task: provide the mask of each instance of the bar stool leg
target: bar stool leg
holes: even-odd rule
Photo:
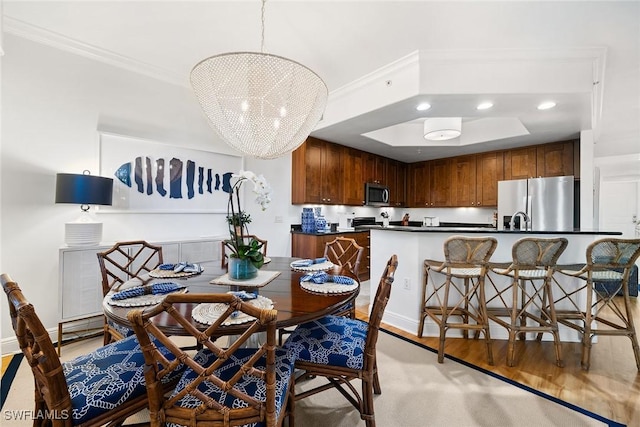
[[[554,344],[556,357],[556,365],[559,367],[564,367],[564,364],[562,354],[562,346],[559,333],[559,330],[552,291],[551,282],[551,276],[554,270],[550,270],[547,275],[544,284],[542,307],[541,316],[547,316],[552,326],[552,332],[554,340]],[[545,313],[544,309],[547,296],[549,303],[549,313]],[[541,333],[538,334],[540,337]]]
[[[446,307],[448,307],[450,285],[451,281],[451,274],[447,272],[446,277],[446,281],[444,287],[444,292],[443,307],[441,315],[441,322],[439,326],[439,338],[438,359],[438,363],[443,363],[444,358],[444,354],[445,338],[448,327],[447,323],[448,319],[448,311]]]
[[[486,304],[486,298],[484,282],[484,276],[479,277],[479,309],[485,335],[485,339],[487,347],[487,351],[488,361],[489,365],[493,366],[494,362],[491,337],[490,332],[489,323]],[[480,331],[476,331],[476,338],[479,332]]]

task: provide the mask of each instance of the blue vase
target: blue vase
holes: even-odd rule
[[[317,216],[315,220],[316,232],[325,232],[326,228],[327,222],[324,216]]]
[[[250,259],[242,259],[234,257],[229,257],[228,262],[228,273],[230,279],[239,281],[244,280],[248,280],[257,277],[258,273],[258,269],[254,266]]]

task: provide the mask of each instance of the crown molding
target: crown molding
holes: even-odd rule
[[[58,33],[4,15],[3,31],[34,42],[52,47],[113,66],[140,74],[172,84],[185,87],[189,87],[187,77],[171,71],[124,56],[68,37]]]

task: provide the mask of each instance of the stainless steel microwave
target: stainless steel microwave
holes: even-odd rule
[[[370,206],[389,206],[389,188],[383,185],[375,183],[365,183],[365,205]]]

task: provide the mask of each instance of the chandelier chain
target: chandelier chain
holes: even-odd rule
[[[265,39],[264,35],[265,31],[265,10],[266,0],[262,0],[261,15],[261,53],[264,53],[264,39]]]

